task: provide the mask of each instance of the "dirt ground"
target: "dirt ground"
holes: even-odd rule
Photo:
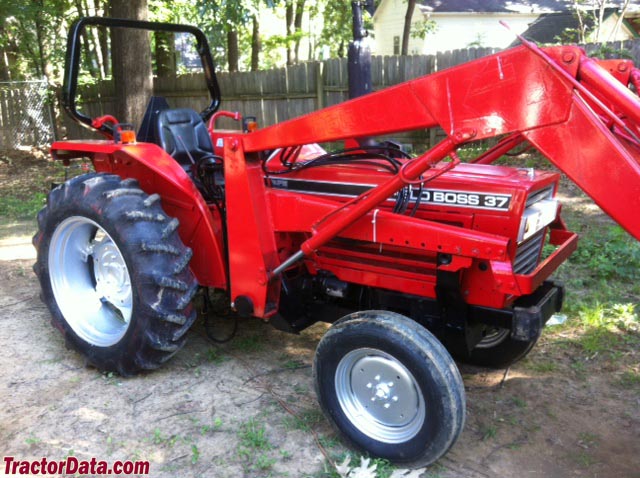
[[[187,346],[160,370],[125,379],[86,367],[80,355],[66,348],[60,334],[51,327],[49,313],[39,299],[39,287],[31,269],[35,254],[30,244],[34,222],[3,222],[0,228],[0,399],[0,455],[26,459],[59,459],[72,455],[84,460],[93,457],[110,461],[129,459],[150,460],[152,477],[315,477],[332,476],[322,451],[337,459],[349,451],[320,414],[313,390],[311,366],[315,345],[328,326],[319,323],[298,336],[284,334],[257,320],[241,320],[237,337],[229,344],[217,345],[208,340],[201,321],[191,330]],[[424,472],[423,476],[449,478],[520,477],[640,477],[640,396],[637,389],[616,387],[607,362],[591,356],[577,369],[575,348],[559,333],[546,333],[529,358],[506,371],[490,371],[461,365],[467,396],[467,423],[459,440],[444,458]]]

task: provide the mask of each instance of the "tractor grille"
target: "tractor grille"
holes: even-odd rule
[[[513,271],[517,274],[528,274],[534,271],[539,261],[540,256],[545,240],[547,227],[543,228],[518,245],[515,258],[513,264]],[[543,201],[553,198],[553,184],[547,187],[532,193],[527,197],[525,211],[537,203]]]
[[[517,249],[515,259],[513,265],[513,271],[517,274],[529,274],[536,268],[544,242],[546,229],[543,229],[524,242],[519,245]]]
[[[525,208],[528,208],[534,204],[542,200],[551,198],[553,194],[553,186],[548,187],[532,193],[527,197],[526,204]]]

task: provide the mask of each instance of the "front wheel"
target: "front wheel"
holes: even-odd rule
[[[431,333],[407,317],[387,311],[366,311],[348,315],[334,324],[319,343],[314,360],[314,374],[316,391],[321,408],[332,424],[339,429],[352,445],[371,454],[398,463],[424,466],[434,462],[448,451],[462,431],[465,415],[465,399],[464,388],[458,369],[446,350]]]

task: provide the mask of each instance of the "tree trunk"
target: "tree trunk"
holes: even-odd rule
[[[304,9],[305,0],[299,0],[296,4],[294,22],[295,33],[298,34],[295,41],[294,58],[294,63],[299,63],[299,48],[301,39],[299,33],[301,32]]]
[[[607,3],[607,0],[598,0],[599,7],[598,10],[598,17],[596,21],[596,27],[595,42],[601,42],[601,37],[600,39],[602,25],[604,20],[604,15]]]
[[[287,54],[286,65],[293,65],[293,51],[291,43],[291,37],[293,28],[294,12],[294,5],[292,2],[295,0],[287,0],[285,11],[286,32],[287,40]]]
[[[9,60],[7,52],[8,48],[5,44],[4,46],[0,46],[0,81],[11,81],[11,76],[9,64]],[[4,24],[0,22],[0,37],[5,38]]]
[[[401,55],[405,56],[408,55],[408,49],[411,31],[412,19],[416,3],[416,0],[408,0],[407,8],[404,25],[403,34],[402,44]]]
[[[257,71],[259,68],[259,59],[261,47],[260,32],[259,21],[256,14],[254,15],[252,20],[253,22],[252,30],[251,51],[251,71]]]
[[[175,76],[177,68],[176,62],[174,34],[171,32],[155,32],[155,50],[156,68],[157,76],[160,78],[165,78]]]
[[[625,0],[623,5],[618,12],[619,16],[614,27],[614,28],[608,41],[615,41],[615,38],[622,25],[625,16],[627,12],[628,8],[630,4],[630,0]]]
[[[100,73],[98,69],[98,63],[97,59],[94,55],[95,52],[92,50],[90,41],[91,31],[85,28],[81,35],[81,42],[84,54],[84,64],[93,78],[100,78]],[[76,8],[79,17],[85,17],[89,15],[84,8],[81,0],[76,0],[75,3]]]
[[[39,74],[43,76],[48,80],[53,80],[52,70],[52,66],[50,62],[46,51],[45,42],[43,35],[44,31],[44,27],[41,15],[45,13],[41,9],[36,15],[35,21],[36,31],[37,47],[38,65]],[[43,6],[42,2],[39,4]]]
[[[227,33],[227,52],[228,66],[229,72],[234,72],[238,71],[239,67],[239,55],[238,38],[238,34],[237,30],[232,30]]]
[[[150,41],[149,32],[129,29],[112,29],[113,72],[115,91],[115,114],[119,121],[137,124],[142,120],[148,100],[153,90],[151,63]],[[147,0],[111,0],[112,12],[116,12],[119,18],[147,20]]]
[[[93,27],[88,32],[92,51],[97,64],[97,68],[101,79],[106,78],[105,64],[100,43],[97,27]],[[84,9],[87,15],[98,15],[98,1],[93,2],[93,11],[90,10],[88,0],[83,0],[84,4]]]
[[[106,29],[98,26],[97,31],[99,46],[101,53],[104,68],[105,76],[106,77],[110,76],[111,72],[111,63],[109,41],[109,35]],[[105,2],[101,3],[100,0],[95,0],[96,15],[100,16],[101,15],[106,17],[111,16],[110,11],[109,4]],[[105,5],[104,6],[101,12],[101,5]]]

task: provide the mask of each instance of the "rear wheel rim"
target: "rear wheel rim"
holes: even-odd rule
[[[502,328],[490,328],[480,342],[474,348],[481,349],[486,349],[495,347],[503,342],[507,339],[510,334],[510,330]]]
[[[416,436],[423,427],[426,416],[426,408],[423,395],[415,378],[403,364],[390,354],[374,348],[360,348],[347,353],[338,364],[335,376],[335,387],[337,398],[346,417],[360,432],[377,441],[394,444],[407,442]]]
[[[133,299],[130,275],[124,258],[120,250],[109,234],[98,224],[92,220],[81,216],[73,216],[64,220],[56,228],[50,241],[48,262],[50,281],[56,303],[66,321],[74,332],[83,340],[95,346],[106,347],[116,344],[124,337],[130,325],[133,307]]]

